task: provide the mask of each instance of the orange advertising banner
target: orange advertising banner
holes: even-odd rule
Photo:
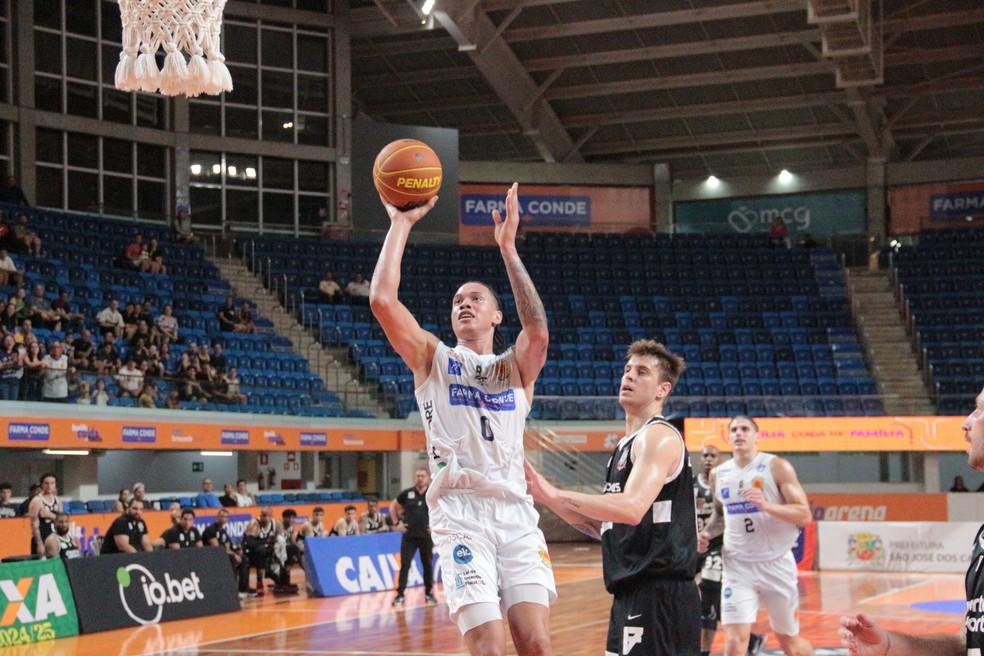
[[[31,448],[194,450],[335,451],[395,451],[399,449],[398,431],[390,429],[302,427],[278,425],[253,425],[237,424],[235,419],[226,423],[163,421],[148,418],[135,411],[132,420],[108,419],[85,416],[72,417],[0,417],[0,447]]]
[[[18,555],[30,554],[31,534],[29,520],[25,518],[0,519],[0,559]],[[71,532],[84,554],[92,552],[92,539],[104,535],[118,514],[93,513],[80,515],[72,515]],[[360,515],[367,509],[364,501],[315,504],[284,504],[271,506],[275,519],[280,519],[282,511],[290,508],[298,513],[297,523],[308,519],[317,505],[325,510],[325,522],[332,525],[344,515],[344,507],[351,504],[356,506]],[[227,530],[232,538],[238,541],[250,520],[259,515],[260,506],[229,508],[230,518]],[[170,511],[147,511],[142,514],[148,528],[148,536],[153,540],[159,537],[171,524]],[[219,509],[196,509],[196,525],[200,530],[213,522]],[[380,501],[380,507],[388,509],[389,501]]]
[[[924,417],[834,417],[812,418],[762,418],[756,420],[759,426],[759,445],[762,450],[773,452],[829,452],[932,451],[964,451],[966,447],[961,417],[928,416]],[[686,418],[684,432],[689,450],[698,450],[708,444],[716,446],[723,451],[730,451],[727,437],[730,418]]]
[[[888,202],[890,210],[890,233],[894,235],[914,234],[924,229],[977,227],[984,224],[984,181],[977,182],[947,183],[895,187],[888,191]]]
[[[533,185],[525,184],[520,187],[520,199],[521,231],[568,232],[628,232],[634,230],[650,230],[653,218],[652,190],[647,187],[608,187]],[[500,184],[460,184],[459,242],[463,244],[494,245],[492,209],[503,211],[507,186]]]
[[[896,493],[874,494],[818,493],[808,492],[808,500],[815,521],[948,521],[947,495],[943,493]]]

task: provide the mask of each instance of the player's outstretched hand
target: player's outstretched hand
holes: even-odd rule
[[[498,209],[493,210],[492,217],[495,225],[494,236],[500,250],[515,247],[515,240],[520,220],[519,214],[518,183],[514,183],[508,190],[505,203],[506,217],[502,217]]]
[[[402,211],[396,207],[388,203],[380,195],[380,199],[393,223],[404,221],[412,225],[421,220],[436,204],[438,200],[437,196],[432,197],[426,204],[412,209]]]
[[[849,656],[882,656],[887,653],[889,645],[889,637],[886,631],[875,624],[864,614],[858,614],[854,616],[845,616],[841,618],[839,633],[842,645],[848,649]]]
[[[546,503],[555,489],[542,475],[533,468],[529,461],[525,461],[524,466],[528,492],[536,502]]]

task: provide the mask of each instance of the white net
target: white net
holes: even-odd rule
[[[233,89],[231,77],[220,49],[220,41],[222,14],[227,0],[119,0],[123,31],[123,47],[115,76],[115,86],[121,90],[132,91],[158,92],[165,95],[216,95]],[[163,49],[165,55],[163,68],[158,68],[156,54]]]

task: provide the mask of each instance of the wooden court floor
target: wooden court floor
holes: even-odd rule
[[[458,633],[448,618],[446,605],[425,606],[421,589],[408,592],[406,607],[397,610],[390,607],[392,592],[326,599],[309,599],[303,594],[292,598],[248,599],[242,612],[65,639],[24,648],[0,650],[0,656],[130,656],[160,654],[215,656],[235,655],[416,656],[466,653]],[[818,647],[818,654],[841,654],[836,637],[837,619],[853,609],[864,611],[889,628],[922,634],[958,631],[962,625],[962,575],[869,574],[826,572],[800,576],[802,633]],[[563,656],[598,656],[603,655],[610,600],[600,580],[600,552],[598,546],[555,545],[551,551],[560,596],[552,611],[551,628],[554,653]],[[928,602],[930,611],[913,607]],[[760,621],[758,628],[768,631],[767,623]],[[772,637],[768,652],[778,646]],[[721,637],[719,633],[715,651],[720,649]],[[436,596],[444,598],[439,587]]]

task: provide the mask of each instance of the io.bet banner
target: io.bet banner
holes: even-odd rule
[[[79,633],[77,614],[64,563],[61,559],[38,561],[28,561],[0,564],[0,641],[0,648],[6,648],[75,635]]]

